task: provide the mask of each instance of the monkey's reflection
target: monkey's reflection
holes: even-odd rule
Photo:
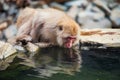
[[[41,77],[39,76],[45,77],[49,77],[53,74],[60,73],[70,74],[71,75],[75,73],[73,72],[79,71],[81,66],[81,58],[79,50],[72,49],[68,49],[56,47],[51,47],[49,48],[45,48],[40,50],[40,52],[31,57],[32,61],[34,61],[35,65],[35,68],[33,70],[38,72],[38,76]]]

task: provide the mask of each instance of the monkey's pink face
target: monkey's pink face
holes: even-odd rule
[[[64,44],[63,42],[64,47],[69,48],[71,48],[76,40],[76,37],[74,36],[69,36],[63,39]]]
[[[62,26],[58,26],[57,31],[57,42],[59,46],[62,46],[66,48],[70,48],[79,43],[79,34],[78,30],[74,27],[68,27],[70,26],[66,27]]]

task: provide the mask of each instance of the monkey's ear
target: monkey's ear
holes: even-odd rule
[[[16,24],[18,28],[22,25],[29,20],[30,20],[31,16],[32,18],[35,12],[35,9],[26,7],[25,9],[21,10],[18,16],[18,18]]]

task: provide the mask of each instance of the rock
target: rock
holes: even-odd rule
[[[37,53],[39,51],[39,47],[36,45],[32,43],[28,42],[27,44],[23,46],[19,45],[14,45],[13,47],[19,52],[23,52],[24,53],[28,52],[33,53]]]
[[[6,22],[4,22],[0,24],[0,30],[4,30],[6,27],[7,29],[8,23]]]
[[[5,36],[7,39],[11,38],[15,36],[17,32],[17,29],[15,25],[13,24],[14,25],[10,25],[4,32]]]
[[[95,5],[103,10],[103,8],[105,12],[108,12],[105,14],[110,14],[111,10],[107,7],[109,6],[107,6],[109,1],[101,0],[94,0],[93,2]]]
[[[80,25],[81,23],[83,29],[84,28],[91,29],[94,28],[111,28],[112,24],[111,23],[106,17],[105,19],[105,15],[104,12],[97,7],[91,4],[89,4],[85,10],[79,12],[78,17],[78,21]]]
[[[29,1],[31,7],[38,8],[36,7],[45,8],[49,8],[49,6],[45,3],[47,2],[40,0],[42,1],[31,1],[33,0]]]
[[[39,47],[29,42],[27,42],[29,43],[25,46],[28,51],[31,52],[37,52],[39,49]]]
[[[119,6],[119,4],[114,2],[114,3],[107,4],[109,5],[107,6],[111,9],[113,9],[118,6]]]
[[[86,21],[91,20],[100,20],[104,18],[104,13],[97,8],[98,7],[92,7],[94,6],[90,5],[85,9],[87,10],[81,11],[78,13],[78,22],[81,24],[86,24]]]
[[[90,35],[86,36],[87,35],[81,35],[80,37],[81,41],[86,42],[90,42],[88,41],[92,42],[95,42],[100,44],[104,44],[103,45],[109,47],[114,47],[112,46],[116,47],[114,46],[119,47],[120,47],[120,29],[98,29],[102,31],[97,34]],[[83,29],[83,31],[86,31],[86,29]],[[94,29],[93,28],[93,30],[94,30]],[[92,31],[92,30],[91,29],[91,31]],[[109,45],[110,46],[108,46],[108,45]]]
[[[89,4],[86,9],[87,10],[85,10],[87,15],[91,16],[95,19],[97,19],[97,20],[105,17],[105,16],[104,12],[97,7],[91,4]]]
[[[45,1],[41,1],[38,3],[40,3],[39,7],[41,5],[43,9],[48,8],[49,8],[48,3],[47,5]]]
[[[82,5],[87,6],[88,5],[88,1],[86,0],[73,0],[68,2],[67,3],[66,1],[65,6],[74,6],[72,5],[80,6],[84,6]]]
[[[50,5],[50,7],[61,10],[66,11],[67,9],[67,7],[58,3],[54,2],[53,1]]]
[[[10,62],[11,64],[16,56],[16,54],[15,54],[13,55],[12,55],[6,58],[7,59],[0,60],[0,71],[3,70],[7,69],[10,65]]]
[[[17,52],[15,48],[10,44],[2,41],[0,41],[0,59],[3,59]]]
[[[1,61],[0,59],[0,71],[3,70],[7,69],[7,67],[11,64]]]
[[[110,15],[111,20],[115,23],[116,26],[119,26],[120,29],[120,6],[116,8],[111,11],[111,17]]]
[[[74,19],[75,19],[79,11],[79,10],[78,6],[75,5],[71,7],[67,12],[68,15]]]
[[[14,45],[14,48],[19,51],[22,52],[26,52],[25,48],[21,46],[17,45]]]
[[[8,5],[4,2],[3,3],[3,8],[5,11],[9,10],[10,6]]]
[[[16,9],[16,5],[11,5],[8,11],[9,16],[10,15],[13,15],[17,13],[19,11]]]
[[[98,13],[88,12],[84,11],[86,12],[81,12],[78,16],[78,21],[82,26],[82,28],[111,28],[111,24],[109,20],[105,18],[101,15]],[[104,21],[105,21],[105,22],[104,23]],[[107,23],[106,24],[106,22],[107,22]],[[102,23],[102,24],[101,25],[101,23]]]
[[[4,13],[0,13],[0,23],[2,23],[6,18],[6,14]]]
[[[3,40],[3,34],[1,30],[0,33],[0,40]]]
[[[88,29],[101,28],[101,29],[106,28],[111,28],[112,24],[111,23],[108,19],[105,18],[97,21],[91,20],[93,19],[89,20],[91,19],[85,20],[87,21],[83,24],[82,25],[81,27],[84,29]]]

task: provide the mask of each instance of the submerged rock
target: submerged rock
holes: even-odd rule
[[[6,69],[10,66],[10,62],[11,64],[16,56],[16,54],[15,54],[13,55],[12,55],[3,60],[0,60],[0,70],[4,70]]]

